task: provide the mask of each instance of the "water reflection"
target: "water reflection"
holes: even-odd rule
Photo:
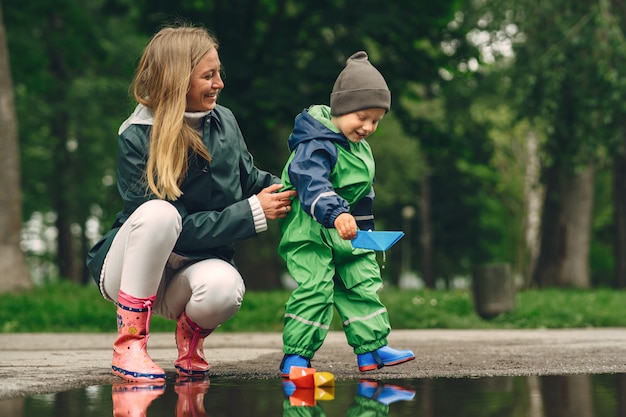
[[[192,381],[169,378],[164,385],[142,385],[122,383],[111,386],[97,386],[45,395],[0,401],[0,416],[25,417],[123,416],[134,417],[181,417],[185,416],[234,417],[251,414],[257,417],[357,417],[365,416],[388,417],[446,417],[450,416],[513,417],[577,417],[626,416],[626,374],[586,375],[473,378],[437,378],[387,381],[368,380],[354,381],[337,381],[332,392],[298,392],[285,388],[280,379],[268,380],[230,380]]]
[[[363,379],[358,382],[355,404],[351,408],[365,411],[367,409],[382,409],[386,406],[398,401],[411,401],[415,396],[415,391],[397,385],[369,379]],[[316,386],[310,389],[305,389],[299,388],[290,381],[282,380],[283,393],[286,398],[283,404],[285,411],[284,416],[299,415],[307,416],[324,415],[323,411],[317,412],[312,412],[319,401],[329,401],[334,400],[335,394],[335,386]],[[299,408],[311,408],[311,412],[307,411],[292,410]],[[360,415],[362,414],[353,412],[348,415]],[[378,415],[385,415],[379,412]]]
[[[197,381],[190,380],[186,381],[182,381],[178,380],[175,386],[175,391],[177,394],[177,399],[175,417],[203,417],[207,416],[204,405],[204,397],[209,388],[209,380]]]
[[[111,388],[112,406],[114,417],[121,417],[125,416],[140,417],[147,416],[147,412],[148,408],[154,400],[163,394],[166,386],[164,382],[159,384],[143,383],[123,383],[113,384]]]

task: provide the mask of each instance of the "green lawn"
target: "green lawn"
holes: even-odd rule
[[[626,326],[626,292],[606,289],[584,290],[564,290],[550,289],[521,291],[517,293],[515,310],[488,320],[481,319],[474,311],[471,292],[463,290],[442,291],[438,290],[402,290],[387,288],[381,291],[381,297],[388,309],[393,329],[505,329],[615,327]],[[80,286],[66,282],[58,282],[15,294],[0,294],[0,333],[23,332],[116,332],[114,305],[102,299],[95,285]],[[265,292],[249,291],[246,295],[242,308],[237,315],[218,330],[225,332],[281,332],[284,303],[289,295],[289,291],[275,291]],[[154,316],[151,322],[151,331],[173,331],[175,326],[173,321]],[[336,316],[332,329],[340,330],[339,322]]]

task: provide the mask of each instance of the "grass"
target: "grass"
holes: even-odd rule
[[[605,289],[583,290],[571,289],[548,289],[519,291],[516,296],[516,309],[486,321],[475,313],[471,292],[463,290],[402,290],[386,288],[381,293],[381,298],[387,307],[393,329],[525,329],[548,328],[619,327],[626,326],[626,291]],[[18,293],[0,295],[0,333],[36,332],[115,332],[115,306],[103,299],[94,285],[81,286],[67,282],[56,282]],[[219,328],[219,332],[281,332],[284,306],[290,292],[281,290],[267,292],[251,291],[247,293],[241,310],[236,316]],[[151,330],[157,332],[174,330],[175,322],[154,315],[151,324]],[[342,327],[336,314],[331,328],[338,331]]]

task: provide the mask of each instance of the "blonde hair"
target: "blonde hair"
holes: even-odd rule
[[[136,100],[153,111],[153,123],[150,140],[150,147],[146,170],[146,178],[149,189],[159,198],[175,200],[183,194],[180,186],[188,168],[190,149],[209,162],[211,157],[199,134],[185,122],[184,117],[186,106],[186,95],[188,91],[191,73],[202,57],[213,48],[218,48],[218,43],[215,37],[205,29],[188,26],[164,28],[154,35],[144,51],[136,71],[132,86],[132,90]]]

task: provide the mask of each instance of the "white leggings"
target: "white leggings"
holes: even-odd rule
[[[240,309],[245,291],[245,285],[239,272],[228,262],[218,259],[195,260],[183,257],[172,252],[182,228],[181,216],[173,205],[162,200],[151,200],[138,207],[123,225],[114,239],[105,261],[101,276],[101,289],[110,300],[116,300],[120,290],[136,298],[144,298],[157,294],[157,298],[153,309],[154,313],[174,320],[184,311],[191,320],[203,329],[214,329],[235,315]]]

